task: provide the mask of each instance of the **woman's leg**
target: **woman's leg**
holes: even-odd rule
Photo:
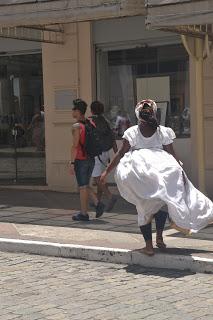
[[[168,214],[168,213],[161,210],[156,214],[155,214],[156,232],[156,243],[157,247],[161,248],[162,249],[166,248],[166,245],[163,240],[163,232],[165,225]]]
[[[94,178],[97,185],[97,194],[99,201],[100,201],[103,194],[107,197],[108,201],[106,208],[107,213],[108,212],[112,210],[117,200],[117,197],[110,192],[107,182],[106,184],[102,184],[100,181],[100,176],[95,178]]]
[[[101,200],[103,193],[103,189],[105,188],[101,185],[100,180],[100,176],[96,177],[94,177],[94,180],[97,187],[97,197],[99,201]]]
[[[143,253],[144,253],[151,256],[152,255],[154,254],[152,239],[152,225],[150,222],[149,224],[141,226],[140,227],[141,232],[144,238],[146,244],[145,248],[142,249]]]

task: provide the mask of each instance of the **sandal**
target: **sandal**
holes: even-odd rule
[[[166,245],[163,240],[163,237],[156,237],[156,246],[160,249],[166,249],[167,246]]]

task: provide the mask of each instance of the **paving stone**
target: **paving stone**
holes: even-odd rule
[[[0,316],[0,320],[71,320],[117,320],[138,320],[142,319],[155,320],[180,320],[184,319],[191,320],[199,319],[208,320],[213,318],[212,298],[213,294],[212,275],[194,274],[187,272],[154,269],[150,270],[135,266],[133,267],[95,262],[89,262],[51,257],[33,256],[22,254],[1,253],[0,260],[1,269],[0,278],[0,297],[2,312]]]

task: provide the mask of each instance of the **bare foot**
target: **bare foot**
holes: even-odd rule
[[[145,247],[139,250],[146,255],[151,256],[155,255],[154,254],[154,252],[153,248],[149,248],[149,249]]]

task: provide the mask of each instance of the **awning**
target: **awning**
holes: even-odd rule
[[[9,27],[37,25],[41,25],[60,24],[74,22],[97,20],[111,18],[115,18],[127,16],[144,15],[146,11],[145,9],[144,0],[77,0],[7,0],[0,0],[0,27]]]
[[[1,6],[9,5],[18,4],[32,3],[41,2],[46,2],[44,1],[48,2],[48,0],[1,0],[0,5]]]
[[[0,0],[0,37],[19,39],[59,44],[64,44],[63,24],[75,22],[96,20],[121,17],[129,16],[144,15],[146,11],[144,1],[145,0],[74,0]]]
[[[152,28],[156,28],[176,26],[185,25],[198,25],[213,24],[213,0],[146,0],[146,5],[148,13],[146,23]]]
[[[212,29],[213,19],[213,0],[146,0],[146,6],[147,10],[146,23],[147,28],[156,29],[160,29],[166,31],[174,32],[186,35],[203,38],[208,34],[209,40],[213,40],[213,33]]]

